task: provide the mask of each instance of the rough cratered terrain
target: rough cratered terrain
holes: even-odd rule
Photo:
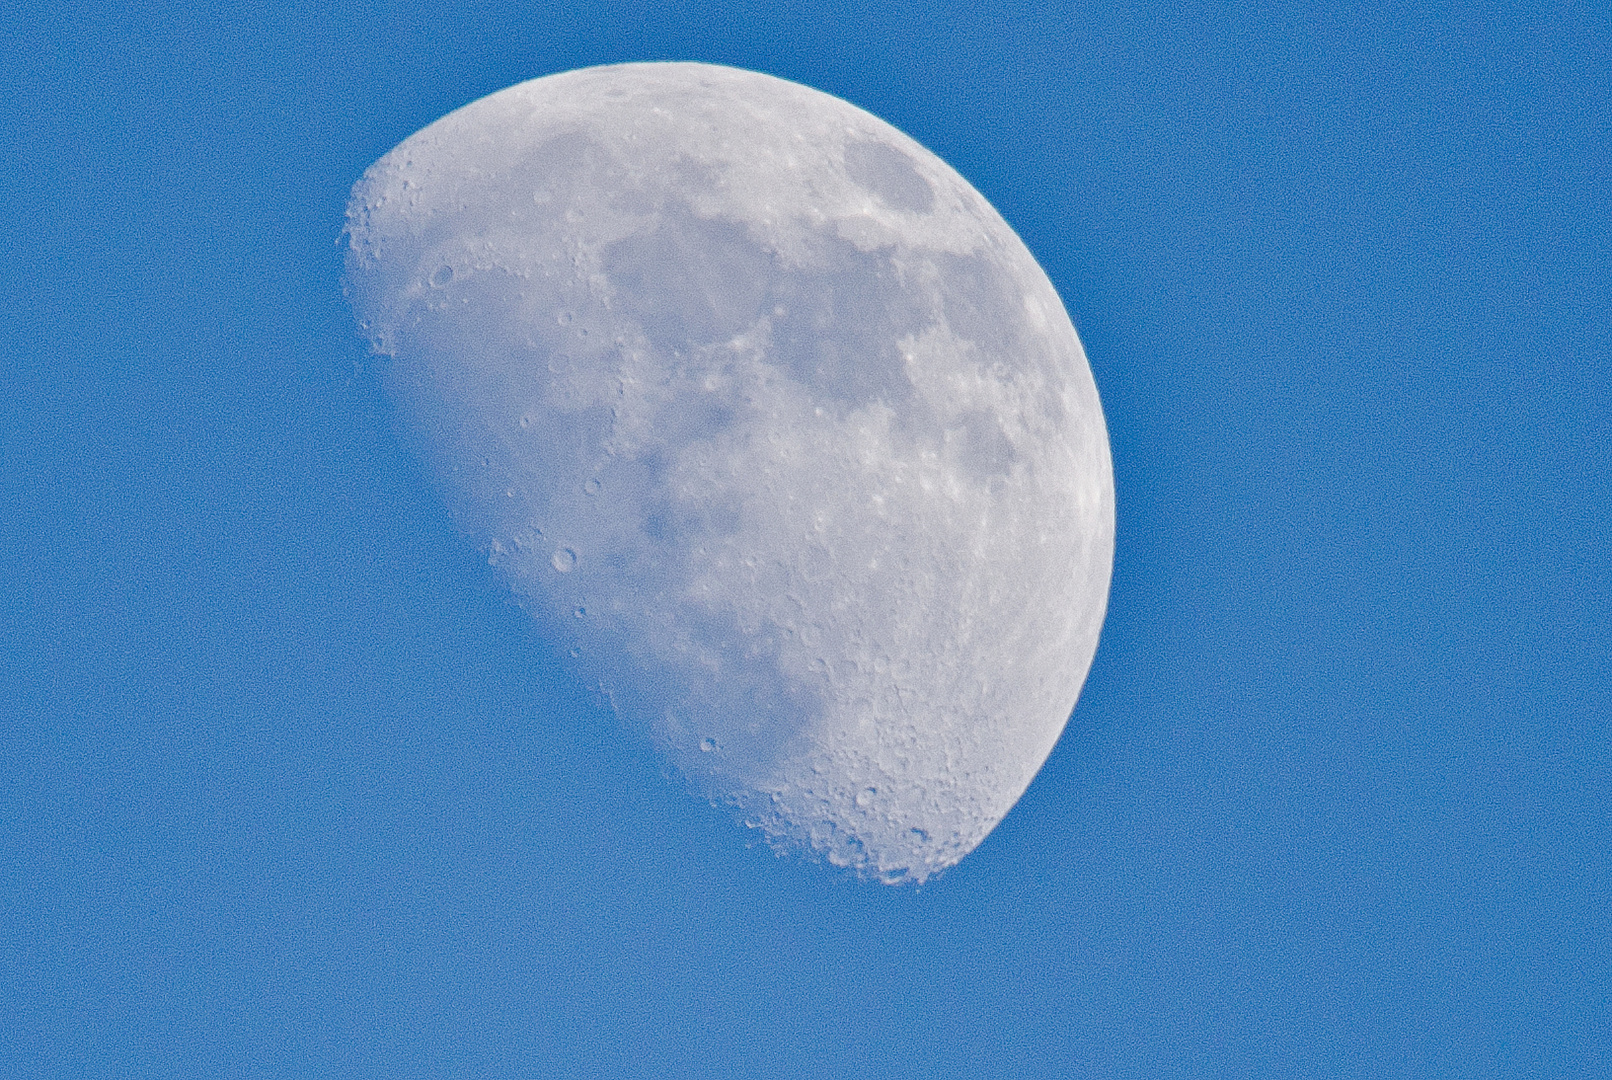
[[[1104,613],[1113,548],[1113,488],[1106,434],[1094,383],[1073,328],[1050,283],[1012,230],[960,176],[908,137],[844,101],[765,75],[695,64],[638,64],[584,70],[526,82],[462,108],[406,140],[364,174],[349,205],[348,277],[356,313],[378,353],[404,436],[428,464],[455,516],[534,616],[706,795],[732,804],[780,846],[799,846],[878,878],[921,880],[971,851],[1018,799],[1058,738],[1090,665]]]

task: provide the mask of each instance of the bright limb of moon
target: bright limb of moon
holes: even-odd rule
[[[881,880],[922,880],[974,849],[1024,792],[1062,731],[1087,674],[1105,612],[1113,550],[1113,483],[1106,431],[1093,378],[1064,306],[1029,251],[985,199],[941,160],[889,125],[833,96],[758,73],[697,64],[632,64],[576,71],[526,82],[465,106],[409,138],[365,172],[349,203],[348,281],[356,313],[377,353],[403,436],[428,465],[460,527],[481,546],[526,609],[703,794],[732,805],[778,847],[804,849]]]

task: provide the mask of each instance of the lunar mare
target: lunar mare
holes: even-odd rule
[[[525,82],[464,107],[410,137],[365,172],[349,203],[347,277],[355,312],[376,353],[402,436],[429,466],[454,516],[543,629],[704,795],[732,805],[778,847],[804,849],[881,880],[922,880],[974,849],[1023,793],[1061,733],[1086,677],[1105,611],[1113,547],[1113,481],[1102,410],[1083,351],[1059,297],[1023,243],[978,193],[942,161],[893,127],[835,97],[765,75],[699,64],[632,64],[576,71]]]

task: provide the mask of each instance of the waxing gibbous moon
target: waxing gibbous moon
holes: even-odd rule
[[[1086,677],[1104,618],[1113,552],[1113,482],[1106,430],[1092,374],[1063,304],[1028,249],[985,199],[940,159],[888,124],[833,96],[762,74],[697,63],[597,67],[524,82],[457,110],[407,139],[364,173],[348,206],[347,286],[407,443],[426,462],[459,526],[482,550],[544,632],[702,794],[732,806],[777,847],[805,850],[879,880],[924,880],[974,849],[1021,796],[1059,737]]]

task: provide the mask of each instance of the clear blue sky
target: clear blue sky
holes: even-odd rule
[[[1099,6],[1050,17],[1039,6],[775,6],[708,2],[664,5],[357,5],[306,15],[307,6],[8,5],[0,25],[0,1075],[26,1077],[1552,1077],[1612,1075],[1612,363],[1612,65],[1605,7],[1215,5]],[[340,292],[338,237],[349,186],[377,156],[442,113],[518,81],[592,63],[700,59],[762,70],[845,97],[919,138],[988,196],[1039,257],[1081,330],[1108,413],[1118,484],[1118,554],[1107,630],[1078,710],[1046,767],[1005,823],[963,864],[917,891],[867,886],[756,847],[721,814],[683,796],[585,693],[567,683],[395,444]]]

